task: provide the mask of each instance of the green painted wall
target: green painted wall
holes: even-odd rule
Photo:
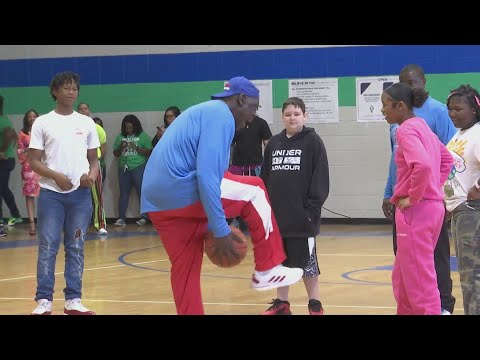
[[[85,101],[97,112],[126,112],[149,111],[163,111],[167,106],[176,105],[183,109],[200,102],[210,100],[210,95],[220,91],[223,87],[223,82],[217,81],[210,82],[178,83],[134,84],[110,85],[81,85],[79,101]],[[50,96],[48,87],[25,87],[21,88],[0,88],[0,92],[5,98],[5,114],[22,114],[32,107],[43,114],[53,109],[54,103]],[[462,73],[458,74],[439,74],[427,75],[427,87],[432,97],[444,102],[451,90],[461,84],[469,84],[476,88],[480,88],[480,73]],[[339,79],[339,106],[355,106],[355,77],[344,77]],[[273,108],[281,108],[283,102],[288,96],[288,79],[275,79],[273,83]]]

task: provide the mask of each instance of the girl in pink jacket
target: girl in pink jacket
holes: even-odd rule
[[[442,144],[423,119],[416,117],[413,111],[413,106],[418,106],[414,90],[404,83],[396,83],[385,90],[381,97],[383,106],[382,111],[388,124],[399,124],[397,135],[398,148],[395,157],[397,168],[397,181],[391,201],[396,207],[395,219],[396,223],[398,247],[392,274],[392,284],[398,315],[441,315],[440,295],[438,288],[434,263],[434,251],[445,215],[443,185],[452,169],[453,159],[446,147]]]

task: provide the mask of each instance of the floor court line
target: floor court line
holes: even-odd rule
[[[90,299],[84,298],[81,300],[85,302],[112,303],[150,304],[169,305],[174,305],[174,301],[160,301],[138,300],[122,300],[100,299]],[[396,309],[396,307],[388,306],[374,306],[370,305],[368,306],[340,305],[332,305],[324,304],[325,307],[332,308],[340,308],[363,309]],[[266,303],[239,303],[217,302],[204,302],[204,305],[219,306],[239,306],[264,307]],[[0,301],[31,301],[33,298],[27,298],[15,297],[17,298],[0,297]],[[293,304],[293,303],[289,306],[294,307],[305,307],[305,304]]]
[[[164,281],[170,274],[170,263],[163,247],[157,240],[156,232],[150,230],[140,231],[131,231],[119,232],[111,231],[108,237],[102,238],[90,233],[86,240],[100,240],[95,246],[86,246],[87,256],[92,256],[92,260],[84,270],[90,272],[89,285],[94,289],[101,285],[101,292],[92,292],[84,301],[97,306],[107,315],[111,313],[140,314],[146,313],[159,314],[173,314],[175,306],[168,281]],[[395,258],[390,245],[390,232],[384,231],[385,227],[364,228],[360,227],[343,227],[336,231],[334,225],[317,237],[318,247],[326,252],[317,253],[320,262],[324,262],[326,271],[332,275],[323,279],[319,277],[319,284],[324,293],[325,298],[323,302],[328,314],[393,314],[397,311],[390,288],[391,284],[386,277],[392,266]],[[234,271],[223,272],[205,260],[202,275],[211,278],[205,282],[205,292],[208,296],[204,304],[208,313],[217,314],[255,314],[266,307],[271,297],[264,298],[251,290],[248,275],[253,269],[253,253],[250,247],[248,262]],[[32,286],[36,276],[35,271],[36,257],[32,248],[25,251],[12,251],[5,255],[4,265],[10,275],[0,279],[0,288],[5,287],[8,291],[0,291],[9,297],[0,297],[0,307],[2,313],[29,313],[26,307],[33,297],[29,292],[25,293],[24,285]],[[0,240],[0,256],[4,250],[32,246],[38,247],[38,242],[25,236],[25,229],[21,228],[8,233],[14,237],[9,241]],[[299,284],[297,289],[293,289],[291,307],[300,313],[306,312],[303,284]],[[143,286],[135,296],[123,296],[117,288],[129,279],[133,279]],[[158,279],[155,275],[143,275],[137,271],[125,271],[131,265],[136,265],[140,269],[160,271],[165,275]],[[459,287],[454,288],[457,299],[456,314],[463,315]],[[217,284],[234,291],[231,296],[216,293]],[[348,279],[341,275],[374,270],[371,274],[358,276]],[[210,277],[220,277],[227,281],[219,283]],[[133,261],[129,263],[121,263],[122,256]],[[64,272],[62,267],[55,274],[62,277]],[[115,274],[115,283],[108,281],[112,274]],[[356,237],[367,237],[357,242]],[[148,253],[130,255],[148,250]],[[18,265],[27,260],[27,266]],[[26,270],[33,275],[24,276]],[[135,239],[125,243],[124,239]],[[14,301],[18,301],[17,308]]]
[[[130,266],[128,265],[123,264],[119,264],[117,265],[106,266],[91,268],[86,268],[85,267],[84,272],[86,271],[101,270],[114,268],[125,267]],[[14,280],[20,280],[24,279],[33,278],[37,276],[35,275],[30,275],[26,276],[11,278],[0,279],[0,282],[2,282]],[[155,260],[142,262],[134,263],[134,265],[142,265],[161,262],[165,262],[169,260],[167,259],[163,259],[159,260]],[[55,275],[60,275],[64,274],[64,272],[55,272]]]

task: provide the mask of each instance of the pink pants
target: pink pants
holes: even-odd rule
[[[149,216],[161,238],[171,262],[171,284],[178,315],[204,315],[201,293],[200,276],[204,250],[204,237],[207,231],[208,221],[201,203],[198,202],[187,207],[174,210],[150,212]],[[269,198],[262,179],[257,177],[233,175],[227,171],[221,184],[221,190],[222,204],[227,218],[242,216],[248,224],[253,246],[255,269],[259,271],[268,270],[282,263],[286,258],[280,233],[270,205]]]
[[[392,281],[394,296],[397,303],[397,315],[440,315],[441,311],[440,296],[438,288],[434,260],[434,252],[444,218],[445,210],[443,201],[425,200],[401,211],[397,206],[395,216],[397,235],[397,250],[392,275]]]

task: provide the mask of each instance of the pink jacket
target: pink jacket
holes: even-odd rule
[[[453,159],[449,152],[432,131],[423,119],[416,117],[407,120],[398,128],[397,137],[398,146],[395,156],[395,161],[397,165],[397,182],[390,202],[396,205],[401,198],[410,197],[410,201],[412,205],[416,204],[425,199],[432,200],[444,200],[443,185],[452,169],[453,163]]]

